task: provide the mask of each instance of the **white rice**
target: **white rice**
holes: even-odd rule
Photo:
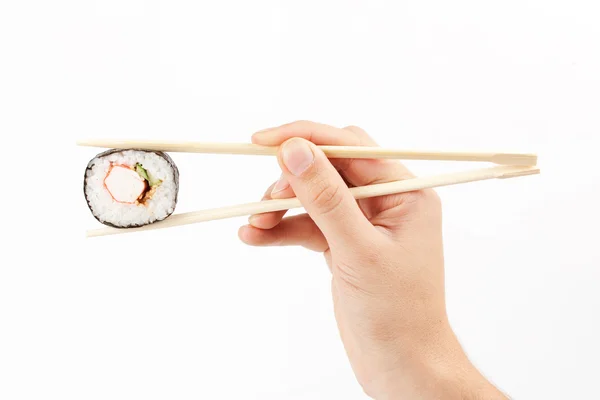
[[[164,219],[174,212],[178,187],[174,170],[171,164],[162,157],[152,152],[127,150],[120,152],[116,152],[107,156],[93,159],[88,166],[85,176],[86,181],[85,188],[85,194],[94,215],[103,222],[123,227],[149,224]],[[115,201],[104,185],[104,180],[112,163],[132,166],[139,162],[150,175],[162,181],[153,196],[144,205],[126,204]]]

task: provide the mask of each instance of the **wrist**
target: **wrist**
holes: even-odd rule
[[[367,395],[377,400],[408,399],[471,399],[475,400],[484,399],[508,399],[486,380],[469,360],[448,324],[434,339],[428,340],[424,343],[415,342],[407,348],[401,358],[403,361],[395,368],[381,375],[364,388]]]

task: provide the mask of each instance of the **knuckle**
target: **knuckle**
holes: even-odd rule
[[[360,145],[367,144],[372,145],[374,144],[372,139],[369,135],[365,130],[358,126],[352,125],[344,127],[346,128],[343,129],[354,134],[352,135],[355,139],[356,145]]]
[[[427,199],[431,206],[436,208],[437,209],[441,209],[442,205],[442,202],[440,197],[438,193],[434,190],[431,189],[426,191],[426,192]]]
[[[313,204],[318,208],[320,213],[323,215],[329,214],[335,210],[339,207],[343,199],[339,186],[330,185],[325,182],[318,185],[314,192],[313,199]]]
[[[421,207],[426,207],[433,210],[441,209],[441,200],[438,194],[432,189],[426,189],[422,190],[409,192],[404,193],[405,197],[405,201],[404,201],[407,205],[411,205]]]
[[[304,129],[308,129],[314,126],[314,122],[307,120],[296,120],[286,125],[291,128]]]
[[[355,132],[363,132],[365,131],[361,128],[357,126],[353,125],[349,125],[344,128],[346,130],[354,131]]]
[[[438,194],[432,189],[427,189],[418,192],[418,197],[414,203],[421,209],[426,210],[428,214],[435,215],[439,215],[442,209],[441,200]]]
[[[317,125],[315,122],[307,120],[298,120],[284,125],[285,130],[292,134],[292,137],[300,137],[310,142],[313,142],[313,137],[317,129]]]
[[[407,211],[412,215],[428,221],[433,224],[439,224],[442,218],[442,209],[440,197],[436,192],[430,189],[418,191],[404,193],[409,196],[406,196],[403,201],[403,204]]]

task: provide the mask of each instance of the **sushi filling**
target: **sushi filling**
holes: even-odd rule
[[[104,180],[104,185],[111,196],[116,202],[128,204],[143,204],[153,196],[157,188],[162,182],[159,180],[152,179],[142,165],[137,164],[133,167],[112,164]]]

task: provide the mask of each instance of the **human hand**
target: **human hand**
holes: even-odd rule
[[[242,241],[253,246],[281,246],[298,245],[323,253],[332,274],[332,292],[336,319],[342,340],[354,372],[366,394],[377,399],[405,398],[409,399],[466,398],[505,399],[470,363],[453,332],[447,318],[445,301],[441,203],[434,190],[417,191],[355,201],[347,186],[360,186],[413,178],[412,173],[400,162],[388,160],[358,159],[328,159],[316,145],[377,146],[363,129],[355,127],[339,128],[310,122],[300,121],[256,133],[252,138],[253,143],[264,145],[282,145],[278,157],[282,173],[281,178],[267,190],[264,199],[298,197],[307,213],[285,218],[285,211],[250,216],[249,225],[240,228],[239,235]]]

